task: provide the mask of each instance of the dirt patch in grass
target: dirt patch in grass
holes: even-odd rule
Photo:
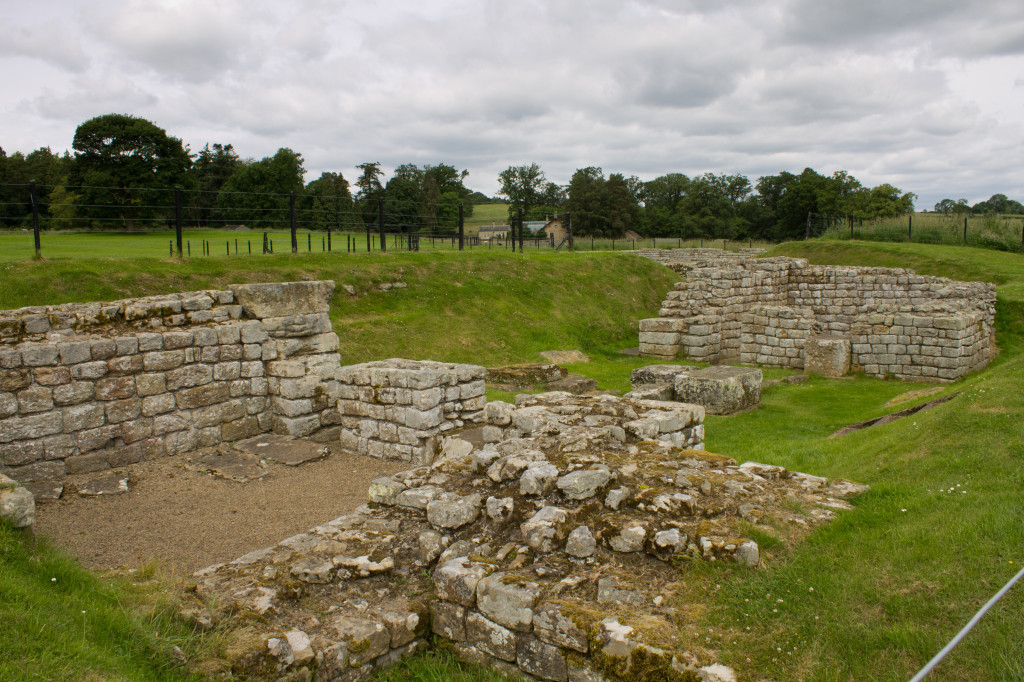
[[[242,484],[184,468],[188,454],[128,466],[130,493],[113,496],[83,498],[71,491],[58,502],[37,506],[35,532],[47,535],[91,569],[135,568],[154,559],[174,573],[189,573],[215,563],[228,561],[345,514],[367,501],[367,485],[371,479],[406,469],[411,465],[336,452],[322,460],[295,467],[272,464],[267,476]]]

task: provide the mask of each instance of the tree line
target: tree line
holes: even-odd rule
[[[45,227],[162,228],[174,217],[175,190],[181,190],[184,216],[189,225],[212,227],[240,224],[255,228],[283,226],[294,212],[303,228],[321,230],[359,229],[378,220],[380,200],[384,202],[386,227],[389,231],[454,233],[460,203],[466,216],[472,214],[473,199],[486,198],[463,185],[468,172],[443,163],[433,166],[401,165],[386,181],[378,161],[359,165],[363,173],[353,188],[341,172],[325,172],[307,183],[302,154],[282,147],[274,155],[260,159],[242,159],[231,144],[209,143],[196,153],[151,121],[129,115],[107,114],[86,121],[77,127],[72,144],[75,153],[59,155],[44,147],[23,156],[19,151],[9,156],[0,147],[0,225],[25,226],[31,213],[30,182],[36,182],[36,201]]]
[[[815,217],[816,226],[825,221],[863,220],[912,213],[916,196],[888,184],[868,188],[844,170],[825,176],[809,168],[798,174],[786,172],[760,178],[753,184],[746,176],[708,173],[693,177],[673,172],[648,181],[614,172],[606,176],[600,167],[579,168],[565,187],[549,182],[537,163],[508,168],[499,175],[500,194],[510,201],[510,216],[522,209],[527,219],[538,220],[559,212],[571,214],[573,232],[580,236],[619,237],[629,228],[646,237],[714,238],[783,240],[802,237],[806,232],[809,215]]]
[[[468,217],[476,204],[490,199],[464,186],[469,172],[447,164],[428,165],[402,164],[388,178],[378,162],[363,162],[353,185],[339,172],[326,172],[306,183],[303,155],[286,147],[263,159],[242,159],[231,144],[208,143],[196,153],[151,121],[126,114],[108,114],[85,121],[75,130],[72,153],[57,154],[45,147],[26,154],[0,152],[0,225],[26,226],[32,209],[27,184],[37,183],[37,202],[44,227],[164,228],[174,216],[174,189],[180,189],[187,225],[209,227],[239,224],[254,228],[281,227],[295,214],[302,228],[344,230],[377,225],[382,201],[386,231],[452,233],[460,210]],[[648,181],[592,166],[577,169],[566,186],[550,181],[537,163],[509,167],[498,175],[499,196],[507,200],[510,223],[522,211],[526,221],[571,213],[573,232],[581,236],[620,237],[629,229],[647,237],[710,238],[784,240],[804,236],[811,216],[815,225],[893,217],[913,212],[916,196],[886,183],[870,188],[845,171],[822,174],[810,168],[760,177],[754,182],[742,175],[669,173]],[[943,213],[1024,213],[1022,204],[999,194],[969,207],[966,200],[943,199],[934,209]]]

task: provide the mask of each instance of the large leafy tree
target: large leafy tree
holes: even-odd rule
[[[208,142],[199,152],[194,161],[191,172],[198,192],[194,194],[193,204],[199,223],[206,224],[216,220],[216,210],[218,193],[231,176],[244,165],[231,144],[214,143],[212,147]]]
[[[309,217],[307,222],[312,229],[321,230],[336,230],[353,229],[356,225],[352,198],[348,182],[341,173],[323,172],[320,177],[306,185],[305,192],[309,210]]]
[[[291,192],[301,196],[304,188],[303,179],[304,172],[302,155],[288,148],[281,148],[271,157],[266,157],[258,161],[245,162],[223,185],[218,195],[217,206],[226,222],[243,224],[253,227],[288,227]]]
[[[384,188],[385,204],[385,220],[389,229],[405,232],[413,232],[419,229],[427,212],[421,203],[424,171],[414,164],[404,164],[397,167]],[[436,202],[440,198],[436,193],[436,183],[434,184],[435,196],[430,198]]]
[[[543,190],[547,183],[546,177],[537,163],[521,166],[511,166],[499,174],[498,178],[500,185],[499,195],[506,197],[509,201],[508,213],[510,220],[514,219],[518,211],[522,210],[525,218],[529,216],[533,208],[541,205]]]
[[[74,161],[66,151],[63,156],[53,153],[49,147],[43,147],[26,155],[15,151],[9,158],[0,147],[0,224],[12,226],[29,223],[31,212],[31,197],[29,183],[36,182],[36,199],[38,204],[42,227],[51,226],[51,205],[54,201],[53,192],[61,189]],[[62,194],[57,196],[63,204],[64,199]]]
[[[190,187],[193,183],[188,173],[192,163],[187,149],[178,138],[168,136],[165,130],[145,119],[123,114],[107,114],[89,120],[78,126],[73,141],[75,160],[70,179],[71,183],[82,187],[78,191],[85,207],[81,210],[93,220],[116,221],[130,229],[141,223],[151,225],[168,217],[173,201],[169,191],[176,186]]]

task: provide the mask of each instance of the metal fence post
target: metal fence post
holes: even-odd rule
[[[35,181],[30,181],[30,196],[32,216],[35,254],[37,258],[41,257],[41,243],[38,212],[37,190]]]
[[[912,222],[913,214],[908,214],[908,242],[912,242]]]
[[[569,250],[574,252],[574,239],[572,230],[571,219],[571,213],[566,213],[566,219],[567,235],[569,242]]]
[[[461,252],[464,248],[464,221],[463,204],[460,202],[458,213],[458,231],[459,249]]]
[[[291,242],[292,252],[293,254],[298,252],[298,246],[296,228],[295,204],[296,198],[295,192],[290,192],[290,204],[289,208],[290,222]]]
[[[182,257],[182,211],[181,192],[180,188],[175,188],[175,219],[176,241],[177,253],[179,258]]]
[[[811,235],[811,221],[812,213],[808,212],[807,216],[806,229],[805,240],[809,240]]]
[[[378,218],[380,238],[381,250],[382,252],[386,252],[386,244],[385,227],[384,223],[385,219],[384,206],[384,199],[378,199]]]
[[[964,218],[963,239],[963,243],[966,247],[967,243],[967,234],[968,222],[968,218],[965,214]]]
[[[519,250],[521,254],[523,250],[523,239],[524,225],[522,208],[517,211],[517,217],[519,236]],[[513,230],[512,240],[513,252],[515,251],[515,246],[516,240],[515,233]]]

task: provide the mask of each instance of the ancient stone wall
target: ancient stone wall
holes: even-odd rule
[[[485,403],[485,368],[474,365],[393,359],[343,367],[337,374],[342,448],[375,457],[429,464],[437,451],[440,435],[480,419]]]
[[[961,282],[920,275],[906,269],[809,265],[805,260],[786,258],[758,259],[729,254],[717,259],[705,249],[691,256],[684,250],[675,250],[656,257],[684,277],[668,294],[656,319],[640,321],[640,353],[667,358],[683,355],[699,361],[751,363],[801,369],[805,363],[804,345],[807,338],[827,337],[847,340],[852,344],[851,367],[875,376],[892,376],[905,379],[953,380],[987,364],[994,349],[995,286],[984,282]]]
[[[372,481],[369,505],[282,542],[196,574],[195,604],[185,606],[193,617],[220,621],[243,611],[261,614],[236,649],[232,672],[260,679],[361,679],[426,645],[428,632],[448,640],[458,656],[516,676],[526,674],[543,680],[660,679],[723,681],[737,678],[696,643],[691,603],[678,593],[679,561],[733,562],[753,571],[761,561],[760,548],[744,529],[758,527],[789,540],[851,507],[844,499],[867,487],[704,452],[702,407],[680,403],[555,392],[517,396],[514,404],[488,402],[481,425],[442,438],[441,453],[432,463]]]
[[[40,481],[130,464],[270,431],[306,436],[337,424],[335,373],[338,366],[338,338],[331,330],[328,313],[334,282],[235,285],[226,290],[209,290],[108,302],[25,308],[0,312],[0,469],[20,482]]]

